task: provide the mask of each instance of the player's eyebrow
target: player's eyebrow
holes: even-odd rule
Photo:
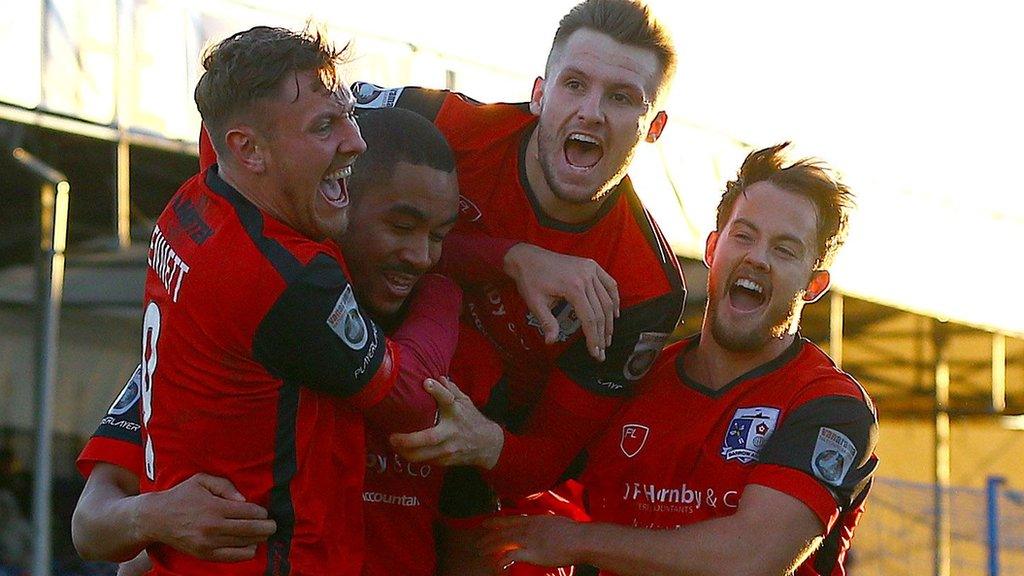
[[[793,234],[789,233],[783,233],[772,237],[774,241],[791,242],[797,244],[800,248],[807,249],[804,240]],[[756,232],[761,232],[760,228],[750,221],[741,217],[737,217],[733,223],[747,227]]]
[[[404,202],[399,202],[387,210],[389,213],[405,216],[419,220],[426,220],[428,216],[422,212],[424,211],[411,204]]]

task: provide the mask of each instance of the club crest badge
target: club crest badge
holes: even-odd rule
[[[812,469],[815,475],[825,482],[834,486],[840,486],[843,482],[857,455],[856,445],[843,433],[827,427],[821,427],[819,433],[811,460]]]
[[[622,435],[620,441],[620,448],[625,455],[630,458],[636,456],[645,444],[650,432],[649,427],[639,424],[625,424],[622,429]]]
[[[635,345],[634,349],[625,363],[623,371],[625,377],[631,381],[640,379],[649,371],[668,338],[669,334],[654,332],[642,332]]]
[[[726,460],[736,459],[745,464],[758,460],[759,453],[775,430],[780,412],[777,408],[768,407],[738,408],[727,429],[721,452]]]
[[[558,342],[563,342],[567,340],[581,328],[581,323],[574,310],[565,300],[558,302],[551,310],[559,326],[559,331],[557,339]],[[527,314],[527,324],[535,328],[542,334],[540,320],[529,311]]]
[[[327,319],[327,324],[342,340],[348,347],[354,350],[360,350],[367,344],[369,329],[359,310],[350,284],[345,289]]]
[[[108,410],[108,414],[116,416],[122,415],[135,406],[140,396],[141,391],[142,365],[140,364],[123,388]]]

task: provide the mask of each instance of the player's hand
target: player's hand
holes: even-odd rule
[[[466,465],[490,470],[498,461],[504,442],[504,435],[500,426],[486,418],[457,386],[445,377],[439,380],[427,379],[424,386],[437,402],[439,419],[435,427],[408,434],[394,434],[390,437],[391,445],[402,458],[412,462],[428,462],[445,466]]]
[[[147,534],[149,540],[162,542],[180,551],[204,560],[223,562],[236,562],[254,558],[257,544],[264,541],[276,531],[276,523],[268,517],[267,509],[247,501],[228,480],[200,473],[165,491],[145,494],[138,509],[137,528]]]
[[[574,311],[581,324],[589,352],[597,361],[605,361],[605,348],[611,344],[615,318],[619,315],[620,300],[616,281],[593,260],[560,254],[526,243],[519,243],[507,251],[504,261],[505,271],[516,283],[518,291],[532,314],[539,320],[546,343],[551,344],[557,340],[559,333],[558,322],[551,312],[551,307],[560,300],[566,300]]]
[[[496,571],[507,567],[513,562],[524,562],[541,566],[556,567],[574,564],[573,551],[579,524],[565,517],[553,515],[517,516],[495,517],[485,521],[483,525],[488,531],[481,537],[479,544],[482,553],[493,562]]]

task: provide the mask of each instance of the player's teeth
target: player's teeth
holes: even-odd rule
[[[570,139],[582,142],[593,144],[598,144],[597,140],[589,136],[575,133],[570,135]]]
[[[762,287],[751,280],[747,279],[740,279],[736,281],[736,285],[758,293],[762,293],[763,291]]]
[[[351,165],[340,169],[325,176],[324,180],[338,180],[349,177],[352,169]]]

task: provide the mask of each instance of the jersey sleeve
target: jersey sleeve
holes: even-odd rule
[[[586,352],[584,339],[578,335],[576,342],[560,357],[543,393],[520,434],[505,433],[505,443],[498,461],[494,468],[484,473],[485,478],[501,496],[517,496],[549,488],[563,475],[576,456],[595,435],[600,432],[625,398],[635,392],[636,382],[650,369],[678,320],[684,297],[674,292],[669,293],[623,311],[616,323],[612,344],[607,351],[605,362],[599,363]]]
[[[412,306],[400,330],[405,332],[394,341],[388,340],[380,328],[357,303],[353,290],[336,261],[322,253],[313,258],[289,284],[267,313],[257,329],[253,347],[253,356],[273,374],[287,382],[346,398],[362,411],[373,409],[373,420],[387,431],[408,431],[422,429],[435,423],[436,404],[422,386],[424,374],[439,378],[448,365],[457,340],[460,294],[452,283],[435,289],[426,299],[434,305]],[[390,400],[381,407],[376,406],[385,400]],[[399,380],[399,372],[408,376]]]
[[[438,272],[449,275],[464,285],[479,285],[507,280],[507,276],[504,269],[504,257],[511,248],[521,242],[501,238],[497,238],[475,231],[455,229],[445,238],[441,257],[436,268]],[[460,208],[460,221],[466,216]]]
[[[351,85],[351,90],[356,100],[356,110],[395,107],[404,108],[418,113],[433,122],[437,119],[438,114],[445,100],[451,93],[447,91],[415,87],[384,88],[367,82],[357,81]]]
[[[264,317],[257,329],[253,344],[253,354],[271,373],[289,383],[352,399],[358,406],[370,405],[381,399],[393,382],[393,378],[374,379],[380,370],[391,372],[391,359],[384,334],[357,304],[353,290],[337,262],[323,253],[313,257],[300,273],[295,276]]]
[[[827,533],[841,512],[849,509],[866,489],[877,466],[874,450],[877,440],[877,420],[869,405],[860,399],[848,396],[824,396],[809,401],[793,410],[771,437],[760,457],[760,463],[751,476],[751,483],[764,485],[788,494],[802,501],[812,509],[822,522]]]
[[[97,428],[76,460],[76,466],[83,477],[88,478],[97,463],[102,462],[117,465],[141,476],[144,458],[142,445],[140,420],[141,376],[142,368],[140,364],[127,382],[110,407]]]
[[[413,432],[436,424],[436,401],[424,391],[423,384],[427,378],[437,378],[451,373],[451,365],[459,338],[459,313],[461,309],[461,292],[453,281],[441,275],[427,274],[418,281],[415,293],[410,299],[403,323],[392,332],[391,339],[394,345],[398,367],[396,383],[388,395],[380,402],[364,411],[367,421],[379,429],[394,432]]]
[[[650,369],[680,318],[686,293],[679,291],[671,291],[659,296],[623,310],[615,323],[612,342],[606,351],[606,361],[598,362],[586,351],[586,342],[579,330],[575,340],[557,359],[557,368],[570,380],[580,388],[596,396],[619,397],[631,395],[638,380]],[[555,398],[564,402],[570,398]]]

